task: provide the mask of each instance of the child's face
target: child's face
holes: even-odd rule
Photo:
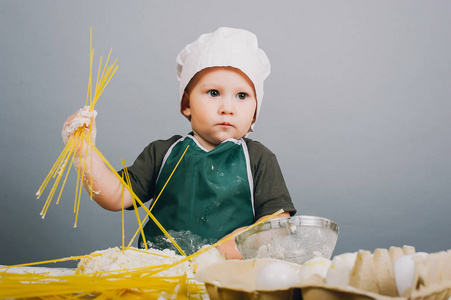
[[[240,139],[247,133],[253,121],[256,108],[256,98],[253,84],[247,76],[239,70],[231,67],[214,67],[202,70],[195,76],[190,84],[188,95],[189,99],[189,105],[182,110],[183,114],[190,119],[192,128],[194,135],[201,145],[209,151],[225,140],[231,138]]]

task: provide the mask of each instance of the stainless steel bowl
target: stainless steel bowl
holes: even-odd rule
[[[338,227],[336,223],[328,219],[320,217],[303,215],[286,218],[273,219],[265,222],[235,237],[235,239],[239,250],[245,259],[262,258],[274,258],[301,264],[315,257],[321,257],[330,259],[336,244],[338,236]]]

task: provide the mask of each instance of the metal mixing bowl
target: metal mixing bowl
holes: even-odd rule
[[[287,218],[271,219],[249,230],[242,233],[235,238],[238,248],[244,259],[261,258],[273,258],[292,262],[302,264],[315,257],[321,257],[330,259],[336,244],[338,236],[338,227],[336,223],[328,219],[314,216],[307,216],[301,215]]]

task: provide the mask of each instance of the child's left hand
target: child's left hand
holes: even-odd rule
[[[243,258],[237,247],[236,243],[234,238],[223,243],[217,247],[218,251],[219,251],[227,257],[227,259],[243,259]],[[288,212],[284,212],[280,214],[271,218],[271,219],[280,218],[290,217],[290,213]],[[224,239],[231,235],[234,235],[242,231],[248,227],[242,227],[235,230],[223,238]],[[269,216],[264,216],[258,219],[257,222],[262,219],[267,217]]]
[[[232,238],[217,247],[218,251],[225,255],[227,259],[243,259],[243,258],[237,247],[236,243],[234,238]],[[231,235],[238,233],[246,228],[247,227],[242,227],[235,230],[231,233],[223,238],[224,239]]]

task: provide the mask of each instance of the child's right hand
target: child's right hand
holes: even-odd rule
[[[89,106],[85,106],[85,107],[79,110],[74,114],[70,116],[64,123],[62,131],[62,137],[65,144],[69,141],[70,137],[73,136],[78,129],[83,126],[86,128],[86,134],[88,134],[87,129],[92,122],[92,143],[95,145],[96,132],[95,119],[97,112],[94,110],[91,111]]]

